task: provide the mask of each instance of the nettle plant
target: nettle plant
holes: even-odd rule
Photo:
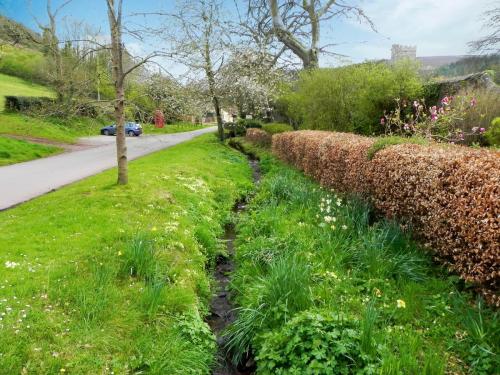
[[[436,141],[440,142],[457,143],[464,143],[483,142],[483,135],[486,129],[482,127],[476,126],[471,127],[463,121],[467,119],[469,112],[474,111],[477,104],[477,100],[474,95],[466,94],[453,96],[446,96],[442,98],[439,105],[427,106],[424,99],[410,101],[397,98],[395,110],[384,114],[380,119],[380,124],[385,127],[385,135],[396,135],[406,137],[410,137],[414,136]]]

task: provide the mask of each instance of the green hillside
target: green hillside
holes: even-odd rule
[[[36,96],[51,97],[55,97],[55,93],[51,90],[46,87],[40,85],[34,84],[20,78],[14,77],[0,73],[0,96],[1,100],[0,107],[0,112],[4,110],[5,101],[4,97],[9,95],[24,96]]]

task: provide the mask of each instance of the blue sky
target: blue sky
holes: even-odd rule
[[[368,59],[389,58],[392,43],[416,45],[418,56],[464,54],[468,52],[467,43],[484,34],[480,20],[481,14],[499,2],[492,0],[352,0],[357,2],[374,22],[378,32],[374,33],[367,25],[358,23],[355,19],[334,20],[322,26],[321,44],[338,43],[332,51],[349,56],[349,61],[358,62]],[[83,20],[100,29],[104,35],[108,31],[105,0],[74,0],[62,13],[63,17]],[[34,29],[37,28],[32,16],[32,13],[44,20],[46,0],[33,0],[29,1],[21,0],[0,0],[1,13]],[[124,13],[145,12],[160,9],[166,10],[175,6],[175,0],[124,0]],[[339,64],[336,60],[329,57],[322,57],[321,66]],[[141,48],[140,44],[128,39],[128,47],[140,52]],[[63,0],[52,0],[55,7]]]

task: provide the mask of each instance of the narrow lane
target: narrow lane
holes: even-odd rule
[[[70,152],[47,158],[6,166],[0,168],[0,211],[49,192],[76,181],[116,166],[116,148],[113,137],[102,138],[102,145],[80,151]],[[150,153],[164,149],[191,139],[197,136],[214,131],[216,127],[209,127],[198,130],[181,133],[135,137],[127,138],[128,158],[132,160]]]

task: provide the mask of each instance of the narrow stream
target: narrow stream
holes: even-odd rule
[[[215,375],[244,375],[253,373],[253,359],[237,367],[233,365],[222,347],[223,343],[221,336],[224,329],[235,320],[234,308],[231,303],[231,293],[229,289],[230,278],[230,274],[234,269],[234,241],[236,237],[236,231],[233,224],[228,224],[225,229],[225,234],[223,239],[226,243],[228,257],[218,257],[214,277],[217,282],[217,292],[211,302],[211,309],[212,313],[207,322],[216,336],[219,347],[218,360],[217,366],[212,373]],[[258,185],[261,175],[259,161],[249,157],[249,163],[252,169],[254,183]],[[244,211],[246,207],[246,199],[235,203],[234,211],[237,215]]]

